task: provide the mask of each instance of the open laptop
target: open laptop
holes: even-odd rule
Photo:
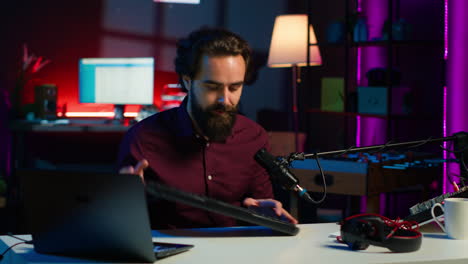
[[[144,185],[136,175],[44,170],[23,170],[16,170],[20,180],[26,225],[33,238],[34,249],[39,253],[52,254],[84,258],[134,262],[153,262],[157,259],[189,250],[193,245],[153,243],[147,208]]]

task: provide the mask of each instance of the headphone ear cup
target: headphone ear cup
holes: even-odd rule
[[[341,234],[343,242],[347,244],[352,250],[363,250],[368,248],[369,244],[368,237],[375,231],[372,225],[368,222],[361,219],[357,220],[351,219],[353,220],[346,221],[341,227]]]
[[[369,246],[369,244],[364,242],[365,241],[361,241],[357,240],[351,243],[348,243],[348,246],[353,250],[364,250],[368,248]]]

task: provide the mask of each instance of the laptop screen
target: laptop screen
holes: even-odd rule
[[[27,229],[32,235],[35,250],[40,253],[55,254],[80,257],[127,261],[137,261],[154,262],[155,258],[143,184],[136,175],[61,171],[37,170],[18,170],[18,175],[21,182]]]

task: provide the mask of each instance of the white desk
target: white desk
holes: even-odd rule
[[[335,263],[343,264],[352,263],[428,263],[432,264],[439,263],[468,263],[468,241],[448,239],[443,233],[424,233],[421,250],[410,253],[389,253],[388,249],[370,246],[366,251],[350,251],[346,245],[338,243],[328,235],[339,230],[339,225],[331,224],[315,224],[299,225],[301,230],[297,236],[270,236],[265,229],[256,227],[237,228],[204,229],[164,231],[154,231],[155,240],[163,242],[184,243],[195,244],[194,248],[187,252],[157,261],[159,264],[188,263],[256,264]],[[31,245],[22,245],[17,246],[5,256],[1,263],[86,263],[90,261],[36,254]],[[0,248],[1,252],[8,246],[14,244],[18,240],[9,237],[1,236]]]

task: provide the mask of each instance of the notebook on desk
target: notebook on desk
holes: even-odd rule
[[[33,238],[34,250],[40,253],[105,260],[139,262],[153,262],[157,259],[189,250],[193,245],[185,245],[161,243],[153,243],[146,202],[144,186],[136,175],[42,170],[18,170],[17,175],[20,180],[26,225]]]

